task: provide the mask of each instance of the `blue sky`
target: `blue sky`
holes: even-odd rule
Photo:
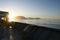
[[[16,15],[20,16],[33,17],[37,17],[50,18],[59,18],[60,16],[60,0],[0,0],[0,10],[7,11],[8,11],[15,14]]]

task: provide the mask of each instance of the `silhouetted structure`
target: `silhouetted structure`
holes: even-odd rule
[[[2,19],[2,18],[6,21],[8,21],[8,15],[9,13],[4,11],[0,11],[0,19]]]
[[[4,34],[4,28],[7,26],[5,25],[9,25],[7,24],[8,20],[8,12],[2,11],[0,11],[0,40],[1,40]]]

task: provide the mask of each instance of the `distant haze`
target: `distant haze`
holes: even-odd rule
[[[41,19],[39,18],[35,17],[37,18],[28,17],[20,16],[16,16],[14,19],[20,20],[25,19]]]

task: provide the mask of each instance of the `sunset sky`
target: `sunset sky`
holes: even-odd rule
[[[13,14],[17,16],[17,15],[20,16],[32,17],[36,17],[49,18],[60,18],[60,0],[0,0],[0,11],[9,11],[9,13],[13,13],[12,16]]]

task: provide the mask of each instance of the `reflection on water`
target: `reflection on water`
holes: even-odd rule
[[[60,30],[60,20],[45,20],[39,19],[41,20],[20,20],[15,22],[21,22],[26,23],[33,24],[41,26],[51,27],[54,28],[52,27],[56,28],[59,28]]]

